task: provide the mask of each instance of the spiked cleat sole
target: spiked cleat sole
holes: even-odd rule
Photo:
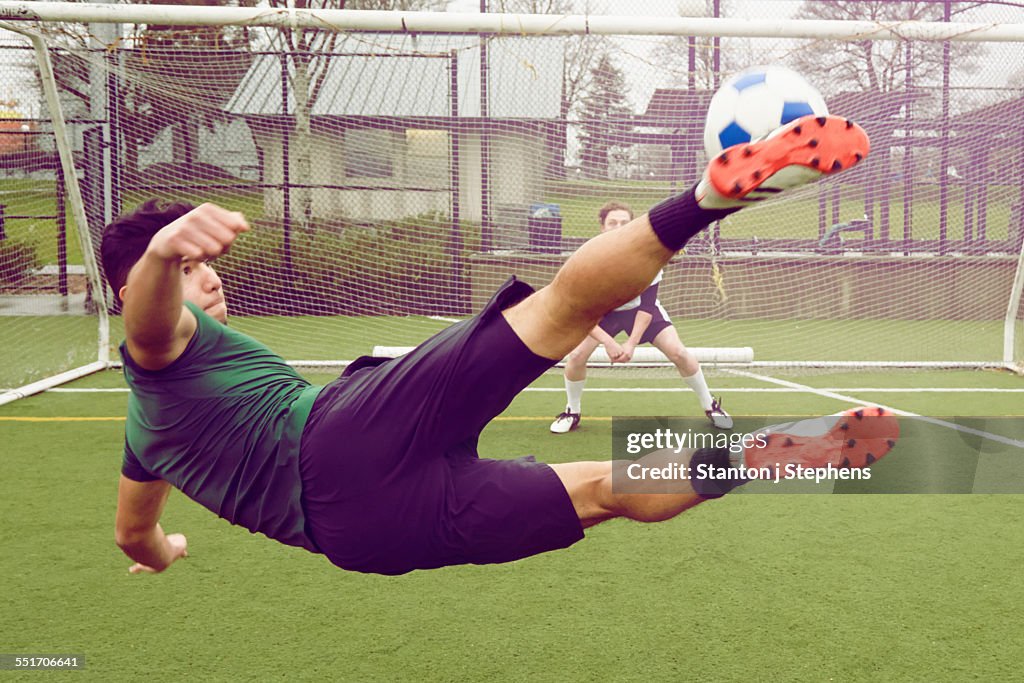
[[[820,174],[830,175],[850,168],[865,158],[870,150],[870,143],[866,132],[858,125],[842,117],[809,115],[795,120],[763,139],[729,147],[710,162],[708,177],[715,190],[723,196],[732,199],[741,199],[756,190],[774,193],[808,182]],[[773,183],[768,182],[786,167],[802,167],[810,172]]]
[[[874,464],[894,447],[899,437],[899,424],[895,416],[881,407],[867,407],[845,411],[838,415],[806,420],[769,428],[762,434],[764,446],[747,448],[745,452],[745,464],[749,467],[779,468],[787,464],[796,464],[808,467],[862,468]]]

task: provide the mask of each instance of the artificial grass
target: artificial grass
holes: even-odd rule
[[[164,527],[189,535],[191,556],[158,576],[128,576],[129,560],[113,544],[113,518],[124,423],[114,422],[0,422],[4,434],[0,499],[0,583],[3,587],[0,631],[6,653],[80,653],[87,658],[82,680],[262,680],[425,681],[759,680],[932,681],[1015,679],[1024,651],[1020,638],[1024,593],[1012,579],[1024,558],[1024,497],[1004,495],[736,495],[700,506],[667,523],[649,526],[616,520],[589,530],[587,539],[570,549],[496,567],[456,567],[389,578],[345,573],[320,558],[236,529],[175,492],[164,515]],[[539,419],[496,421],[484,431],[480,451],[491,458],[533,453],[552,462],[607,457],[611,422],[593,419],[571,436],[552,436],[545,430],[561,396],[530,392],[517,398],[506,415]],[[0,408],[0,417],[123,417],[125,394],[46,394]],[[696,411],[696,402],[686,394],[586,394],[589,416]],[[735,413],[772,406],[805,414],[833,412],[841,403],[808,394],[734,394],[729,397]],[[934,413],[978,414],[978,410],[1020,413],[1014,394],[990,394],[980,406],[976,394],[920,394]],[[977,386],[1004,385],[1008,376],[974,372]],[[893,373],[860,376],[860,386],[881,386]],[[104,373],[79,385],[116,384],[116,373]],[[943,374],[930,374],[933,384],[945,386]]]

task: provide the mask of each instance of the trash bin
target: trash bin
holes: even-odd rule
[[[544,253],[560,253],[562,249],[562,221],[560,211],[560,205],[548,203],[532,203],[529,209],[528,224],[529,250]]]
[[[490,241],[490,249],[500,251],[525,251],[530,248],[529,243],[528,225],[529,217],[529,205],[522,203],[512,203],[502,204],[492,204],[492,237]]]

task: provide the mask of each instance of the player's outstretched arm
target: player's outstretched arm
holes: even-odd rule
[[[145,253],[131,270],[121,296],[124,303],[123,312],[128,349],[134,361],[145,368],[153,370],[161,369],[172,362],[183,352],[195,330],[196,320],[190,311],[183,307],[182,278],[183,267],[211,260],[226,252],[240,233],[248,230],[249,226],[242,214],[228,211],[213,204],[203,204],[160,230],[153,237]]]
[[[123,552],[136,563],[129,568],[129,573],[159,573],[179,558],[187,556],[187,539],[181,534],[165,535],[159,521],[172,485],[162,480],[138,482],[122,475],[120,479],[115,527],[116,542]]]

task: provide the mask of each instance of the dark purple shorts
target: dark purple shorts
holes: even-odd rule
[[[632,331],[636,316],[637,308],[623,311],[613,311],[605,315],[598,324],[605,332],[614,337],[619,333],[624,331],[628,334]],[[659,311],[652,313],[652,320],[641,339],[640,344],[652,343],[656,336],[664,329],[673,324]]]
[[[565,487],[550,466],[525,458],[513,460],[480,459],[476,443],[483,428],[509,405],[515,396],[555,363],[531,352],[512,330],[500,312],[534,292],[530,286],[513,278],[503,285],[479,315],[445,329],[404,356],[394,359],[360,358],[320,393],[312,409],[301,442],[302,500],[310,536],[331,562],[345,569],[390,575],[449,565],[505,562],[572,545],[584,535]]]

